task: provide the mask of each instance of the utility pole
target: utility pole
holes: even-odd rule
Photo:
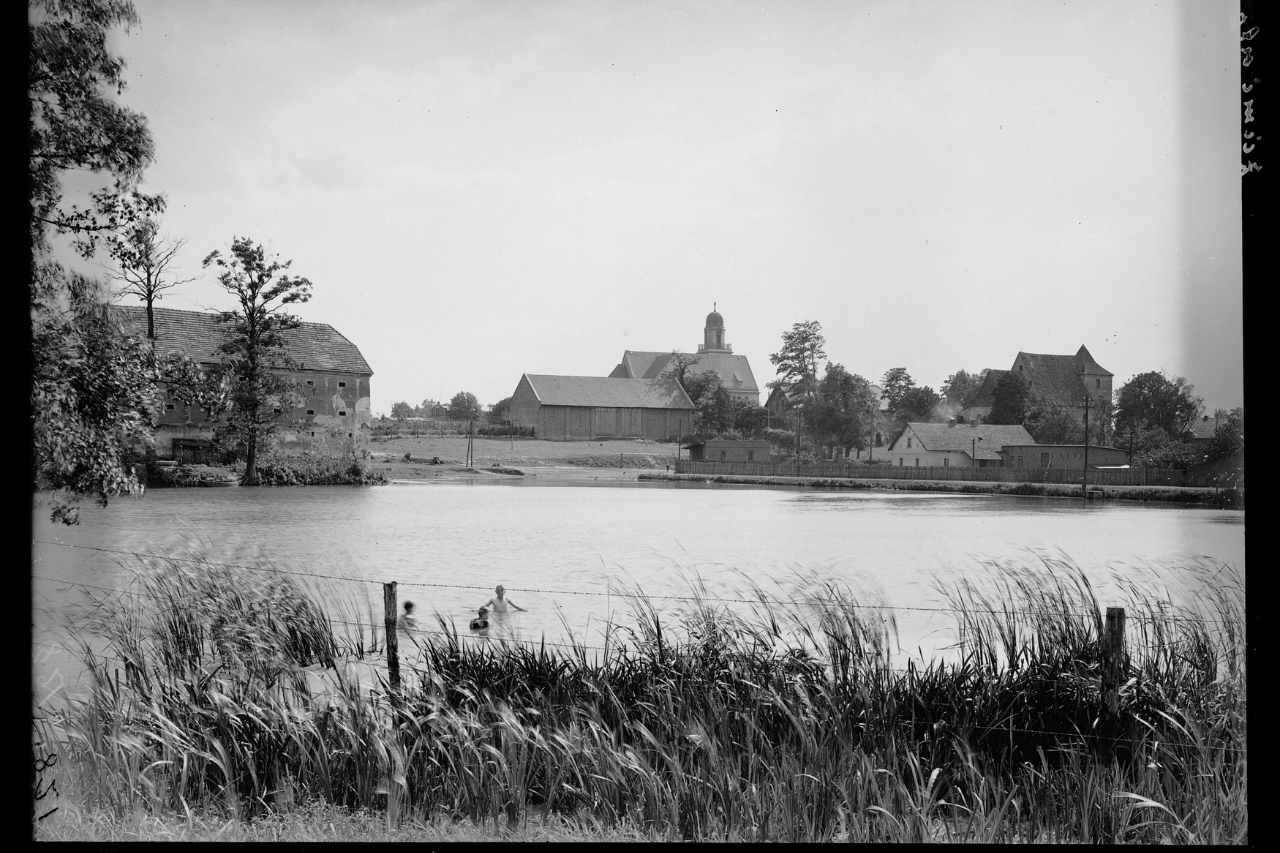
[[[1088,460],[1089,438],[1089,406],[1090,396],[1087,386],[1087,379],[1085,379],[1085,401],[1084,424],[1084,463],[1082,475],[1082,495],[1087,502],[1088,498],[1087,489]],[[1085,371],[1082,368],[1082,377]]]

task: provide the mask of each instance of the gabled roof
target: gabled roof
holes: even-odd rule
[[[1025,368],[1023,375],[1033,393],[1042,400],[1063,405],[1079,405],[1084,403],[1085,387],[1080,376],[1082,372],[1092,376],[1110,376],[1114,375],[1096,363],[1086,348],[1082,345],[1075,355],[1056,355],[1019,352],[1015,364],[1020,358]]]
[[[691,372],[700,373],[710,370],[718,374],[726,391],[757,394],[759,390],[746,356],[717,352],[703,352],[695,355],[696,360],[690,367]],[[653,379],[659,377],[670,365],[676,352],[627,351],[618,366],[610,373],[610,378]]]
[[[964,408],[975,407],[990,407],[994,405],[994,399],[993,394],[995,386],[999,379],[1007,375],[1010,371],[1004,370],[988,369],[983,381],[974,396]]]
[[[523,380],[527,380],[537,399],[544,405],[629,408],[692,409],[693,405],[685,390],[672,379],[626,379],[597,377],[524,374]]]
[[[176,351],[202,364],[218,364],[222,355],[219,348],[228,335],[226,325],[218,322],[218,314],[156,307],[153,311],[156,337],[155,350],[160,356]],[[282,332],[286,351],[302,370],[370,375],[374,373],[355,345],[328,324],[304,322],[297,328]],[[112,306],[128,331],[140,337],[145,336],[147,325],[145,306]]]
[[[977,459],[999,459],[998,451],[1006,445],[1034,445],[1037,444],[1022,425],[1002,425],[980,424],[976,426],[951,425],[935,423],[908,423],[906,431],[912,432],[925,451],[976,453]],[[974,448],[974,439],[982,439]]]

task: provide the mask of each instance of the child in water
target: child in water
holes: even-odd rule
[[[413,615],[414,603],[410,601],[404,601],[404,612],[400,618],[398,626],[402,632],[407,633],[417,632],[418,628],[416,617]]]
[[[469,626],[471,631],[477,632],[482,636],[487,636],[489,627],[488,614],[488,609],[485,607],[479,607],[477,617],[472,619]]]
[[[525,612],[525,608],[519,606],[509,599],[504,597],[504,586],[498,585],[495,589],[495,597],[491,598],[484,606],[484,608],[492,608],[495,616],[502,617],[506,615],[508,606],[515,610]]]

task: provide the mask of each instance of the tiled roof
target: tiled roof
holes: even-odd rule
[[[1062,405],[1083,405],[1085,388],[1081,378],[1082,369],[1092,376],[1110,376],[1114,375],[1097,364],[1083,345],[1075,355],[1055,355],[1020,352],[1015,362],[1020,359],[1025,367],[1023,378],[1028,382],[1033,393],[1041,400]]]
[[[1009,370],[988,369],[983,381],[973,398],[966,407],[988,407],[993,406],[994,402],[993,394],[995,386],[999,379],[1008,374]]]
[[[930,423],[909,423],[907,427],[919,440],[924,450],[936,452],[975,452],[973,440],[982,439],[976,446],[976,458],[981,459],[999,459],[998,451],[1006,445],[1035,445],[1036,443],[1022,425],[1000,425],[982,424],[971,426]]]
[[[218,314],[157,307],[153,309],[156,337],[155,351],[162,355],[176,351],[204,364],[218,363],[221,356],[219,347],[226,338],[226,326],[217,321]],[[297,328],[282,332],[286,350],[302,369],[354,374],[372,375],[372,370],[355,345],[328,324],[304,322]],[[144,306],[112,306],[129,330],[140,336],[146,335],[146,311]]]
[[[621,379],[617,378],[524,374],[539,401],[545,405],[633,408],[692,409],[693,405],[685,391],[672,379]]]
[[[711,352],[697,354],[690,370],[695,373],[711,370],[719,374],[723,387],[728,391],[758,394],[759,390],[748,360],[745,356],[728,353]],[[669,367],[675,352],[628,351],[624,353],[623,360],[609,376],[613,378],[653,379],[659,376]]]

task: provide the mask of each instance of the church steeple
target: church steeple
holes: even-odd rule
[[[704,344],[699,347],[699,351],[714,351],[731,352],[731,347],[725,343],[725,328],[722,316],[715,309],[716,305],[713,301],[713,311],[707,316],[704,331]]]

